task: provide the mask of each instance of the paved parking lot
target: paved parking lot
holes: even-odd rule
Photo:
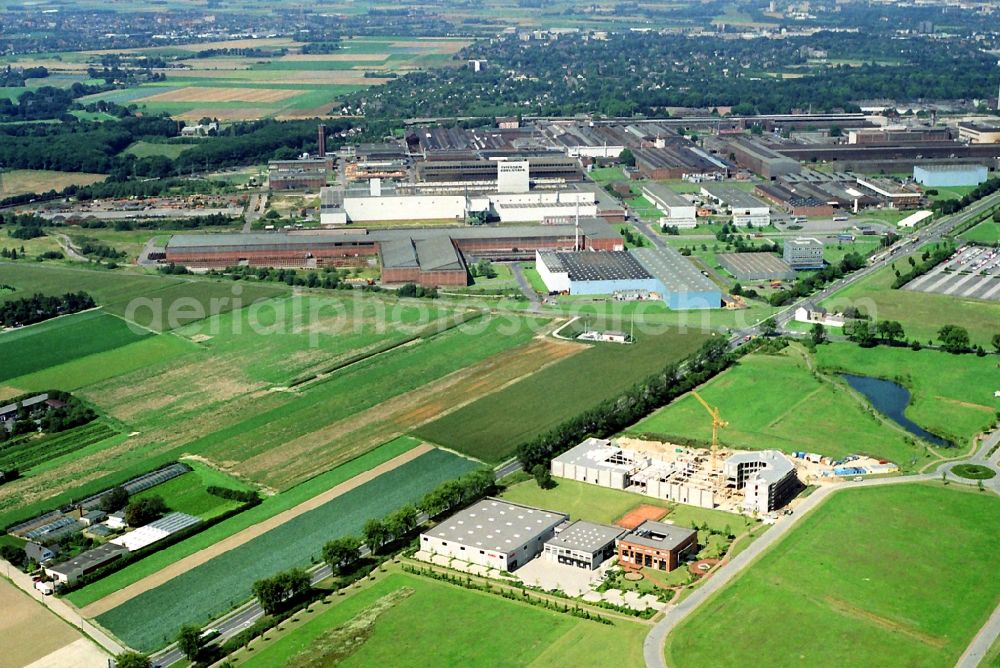
[[[904,289],[908,290],[941,294],[965,298],[1000,301],[1000,250],[992,248],[970,247],[959,250],[948,260],[926,274],[905,285]]]

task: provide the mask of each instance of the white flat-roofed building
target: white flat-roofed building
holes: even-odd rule
[[[420,550],[425,553],[443,555],[463,561],[503,571],[512,571],[528,562],[541,552],[545,543],[555,535],[555,528],[568,520],[568,514],[538,509],[494,498],[486,498],[451,516],[420,536]]]
[[[770,208],[766,203],[731,185],[720,183],[707,184],[701,188],[701,195],[729,208],[732,218],[733,225],[746,227],[751,225],[755,227],[767,227],[770,223]]]
[[[933,212],[929,210],[922,210],[914,213],[901,220],[897,224],[899,228],[912,228],[920,223],[929,219],[933,216]]]
[[[643,186],[642,191],[643,195],[658,209],[665,214],[660,220],[661,227],[671,225],[680,228],[692,228],[697,225],[696,214],[696,205],[668,187],[657,183],[650,183]]]
[[[649,458],[633,452],[624,450],[613,441],[605,439],[588,438],[577,446],[553,459],[551,463],[551,475],[616,489],[625,489],[632,484],[632,476],[650,465]]]
[[[543,550],[544,557],[549,561],[594,571],[616,553],[616,541],[627,532],[624,528],[597,524],[579,520],[563,528],[557,528],[556,535],[545,543]]]

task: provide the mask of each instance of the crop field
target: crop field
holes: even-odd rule
[[[656,506],[669,511],[662,521],[688,527],[694,522],[701,524],[706,523],[712,528],[722,531],[727,526],[734,530],[746,524],[746,519],[742,516],[721,511],[675,503],[622,490],[608,488],[568,479],[555,478],[556,486],[550,489],[541,489],[533,479],[512,486],[502,493],[501,497],[513,502],[550,510],[568,513],[573,520],[580,519],[603,524],[612,524],[632,509],[641,504]]]
[[[394,571],[359,590],[352,590],[346,598],[335,598],[331,607],[320,607],[315,614],[302,613],[303,622],[287,624],[288,630],[252,645],[253,652],[243,651],[234,656],[236,665],[252,668],[277,668],[287,666],[329,665],[356,666],[390,665],[402,667],[437,665],[494,666],[607,665],[641,665],[644,625],[626,620],[606,625],[414,575]],[[348,625],[359,630],[349,641],[337,640]]]
[[[751,653],[761,665],[801,664],[819,667],[853,665],[907,666],[952,666],[1000,601],[996,587],[988,586],[1000,566],[1000,534],[983,528],[994,524],[1000,509],[1000,500],[992,495],[934,485],[904,484],[837,492],[746,571],[712,597],[667,638],[666,661],[671,666],[742,666]],[[941,536],[962,547],[962,558],[958,564],[952,551],[941,549]]]
[[[803,450],[837,458],[849,454],[867,454],[888,459],[906,468],[925,453],[924,447],[914,445],[908,435],[870,414],[866,404],[854,398],[846,389],[826,378],[817,378],[809,370],[805,351],[794,346],[777,355],[755,354],[744,357],[736,366],[705,384],[699,391],[705,400],[718,409],[729,425],[719,433],[720,442],[733,447],[751,449],[777,449],[787,452]],[[689,393],[629,428],[629,433],[655,435],[667,441],[673,436],[697,439],[707,444],[711,439],[711,421],[704,409]],[[846,344],[830,344],[826,348],[853,347]]]
[[[87,424],[62,432],[37,438],[37,435],[25,441],[9,442],[0,447],[0,470],[18,469],[24,475],[30,475],[31,470],[50,460],[72,453],[105,440],[115,435],[116,431],[103,421],[98,419]]]
[[[181,542],[163,549],[100,580],[70,593],[67,597],[77,607],[84,608],[114,593],[118,593],[152,575],[197,553],[258,525],[366,472],[410,451],[421,443],[416,439],[400,438],[372,450],[365,454],[277,495],[264,497],[262,503],[203,531]],[[99,607],[83,610],[88,616]]]
[[[634,345],[597,344],[580,353],[545,368],[489,396],[478,400],[444,417],[416,430],[415,434],[431,442],[440,444],[488,462],[500,461],[511,455],[519,444],[544,433],[555,427],[567,418],[597,405],[697,349],[707,336],[700,331],[669,330],[659,334],[638,334]]]
[[[192,471],[137,494],[136,499],[152,496],[162,497],[170,511],[181,512],[207,519],[217,516],[238,506],[240,502],[209,494],[206,490],[209,485],[232,489],[246,490],[247,486],[232,477],[217,471],[197,461],[184,462],[192,467]]]
[[[917,339],[925,344],[930,341],[936,342],[938,329],[947,324],[954,324],[967,328],[972,343],[989,349],[991,336],[998,331],[997,324],[1000,320],[1000,303],[945,295],[892,289],[891,285],[895,277],[891,267],[887,267],[842,290],[822,302],[823,306],[834,312],[853,305],[871,316],[873,320],[896,320],[903,325],[908,339]],[[909,269],[907,265],[900,267],[901,271]]]
[[[473,462],[439,450],[432,450],[418,458],[281,525],[259,537],[169,581],[98,617],[98,621],[131,646],[147,651],[166,644],[175,634],[181,624],[191,622],[203,623],[250,597],[253,581],[287,568],[308,565],[310,558],[317,557],[324,542],[340,536],[358,534],[367,518],[385,516],[403,505],[414,502],[443,481],[456,477],[474,468]]]
[[[19,170],[0,171],[0,198],[27,193],[43,193],[53,189],[59,191],[71,185],[83,186],[103,181],[107,175],[100,174],[77,172],[66,172],[43,170],[17,169]]]
[[[228,121],[267,117],[286,118],[306,118],[331,114],[339,96],[388,81],[390,76],[428,67],[448,64],[453,54],[468,44],[469,40],[444,38],[360,37],[344,41],[342,49],[332,54],[302,54],[301,44],[288,39],[253,39],[174,46],[167,49],[157,48],[130,50],[174,59],[185,68],[169,72],[165,81],[142,84],[138,87],[86,96],[83,101],[107,100],[122,104],[137,104],[143,111],[168,113],[177,118],[194,121],[206,116]],[[255,48],[273,50],[271,55],[246,57],[227,55],[198,58],[197,51],[221,48]],[[97,58],[101,51],[72,55],[77,59]],[[283,56],[277,49],[288,50]]]
[[[5,361],[0,367],[0,382],[90,355],[116,349],[144,338],[151,334],[130,327],[124,320],[99,310],[91,310],[86,312],[56,318],[16,330],[0,334],[0,357]]]
[[[68,487],[118,482],[125,471],[144,470],[190,453],[209,458],[219,468],[274,489],[286,489],[378,446],[428,419],[423,411],[438,410],[432,402],[451,397],[462,388],[484,392],[476,383],[490,372],[475,366],[529,341],[542,320],[516,319],[518,326],[512,335],[499,336],[509,325],[508,319],[482,319],[473,324],[398,346],[439,318],[447,327],[455,310],[434,302],[308,297],[301,300],[299,312],[291,308],[292,300],[275,300],[184,327],[181,332],[152,337],[130,345],[128,356],[102,353],[9,380],[5,390],[56,387],[73,390],[121,425],[127,437],[99,451],[88,449],[62,466],[0,487],[0,509],[8,519]],[[338,370],[290,390],[287,384],[301,372],[309,375],[331,368]],[[275,307],[281,303],[289,307],[279,316]],[[248,327],[253,316],[260,328]]]
[[[878,347],[869,349],[847,344],[822,346],[817,349],[816,361],[821,368],[877,377],[896,381],[911,391],[911,402],[906,415],[925,429],[948,437],[961,445],[975,434],[990,427],[1000,406],[1000,399],[993,396],[993,391],[1000,387],[1000,371],[994,358],[971,355],[958,356],[934,350],[913,351],[908,349]]]

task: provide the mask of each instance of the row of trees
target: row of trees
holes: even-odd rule
[[[991,178],[977,186],[971,191],[960,198],[939,200],[933,202],[932,207],[937,213],[946,215],[955,213],[963,209],[969,205],[983,198],[1000,190],[1000,178]]]
[[[67,293],[60,296],[48,296],[38,293],[32,296],[8,301],[0,305],[0,325],[7,326],[21,326],[35,323],[58,316],[77,312],[96,307],[96,302],[88,293],[81,291],[76,293]]]
[[[723,337],[713,337],[683,363],[670,365],[614,398],[567,420],[545,435],[520,445],[517,452],[519,460],[526,471],[533,471],[537,465],[548,466],[551,459],[577,444],[588,436],[604,437],[616,433],[685,392],[701,384],[729,366],[733,358]]]
[[[895,278],[892,284],[892,289],[899,289],[911,281],[928,272],[949,258],[955,251],[954,247],[950,245],[942,245],[934,248],[933,251],[927,249],[923,252],[919,263],[911,256],[907,259],[911,269],[904,273],[894,268],[895,274]]]
[[[363,544],[375,555],[387,545],[401,540],[418,526],[420,513],[432,518],[464,506],[489,494],[495,489],[495,476],[491,469],[479,469],[454,480],[446,481],[427,494],[414,506],[404,506],[391,515],[383,519],[372,518],[367,521],[363,528],[361,537],[347,536],[333,540],[325,544],[322,551],[322,558],[331,568],[335,574],[342,574],[360,559]]]
[[[786,289],[774,292],[769,298],[771,306],[783,306],[814,293],[828,284],[841,278],[865,266],[865,259],[855,251],[845,255],[837,265],[829,265],[811,275],[798,279],[794,285]]]

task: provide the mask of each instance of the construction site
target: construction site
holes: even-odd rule
[[[704,508],[760,516],[779,510],[791,501],[802,488],[803,482],[822,483],[849,476],[891,472],[895,467],[889,463],[853,455],[843,460],[833,461],[828,458],[796,452],[791,459],[777,450],[740,450],[719,446],[719,431],[728,425],[716,408],[694,393],[712,421],[712,441],[709,449],[635,438],[604,439],[590,438],[551,461],[551,474],[555,476]]]

